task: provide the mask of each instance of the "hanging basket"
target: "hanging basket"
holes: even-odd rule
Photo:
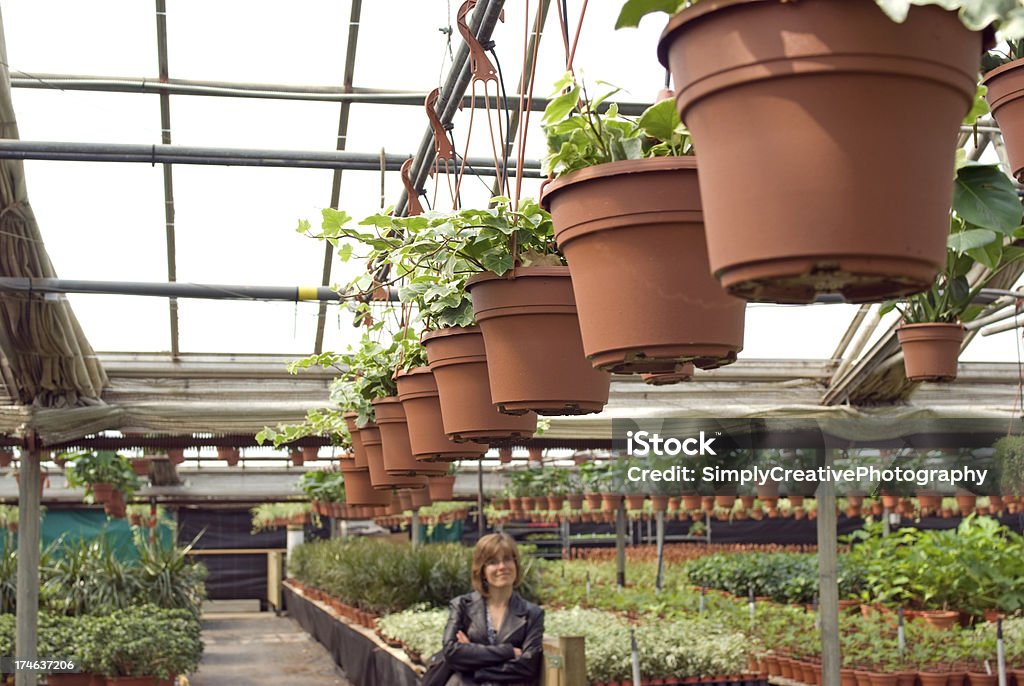
[[[569,265],[585,353],[595,368],[615,373],[671,373],[687,361],[707,370],[733,362],[743,343],[745,301],[730,296],[710,273],[701,207],[696,157],[664,157],[612,162],[575,171],[546,185],[541,201],[552,214],[556,240]]]
[[[374,489],[368,468],[348,468],[342,467],[342,471],[345,490],[345,499],[348,504],[359,506],[363,505],[368,506],[386,505],[390,504],[390,495],[388,491]]]
[[[422,339],[437,386],[445,433],[456,442],[473,441],[483,443],[491,443],[531,437],[536,430],[537,416],[533,413],[511,416],[500,413],[492,402],[486,353],[483,336],[478,326],[446,328],[428,333]]]
[[[958,323],[920,323],[918,324],[904,324],[897,329],[897,336],[903,351],[906,376],[910,381],[951,381],[957,377],[957,363],[965,333],[964,327]]]
[[[398,397],[402,404],[408,424],[410,447],[417,460],[454,461],[468,459],[480,459],[488,449],[487,444],[470,442],[457,443],[448,438],[444,430],[437,384],[429,367],[417,367],[397,375]]]
[[[1019,180],[1024,176],[1024,109],[1024,59],[1018,59],[1003,65],[989,72],[981,82],[988,88],[986,97],[1003,137],[1013,176]]]
[[[452,500],[456,475],[447,475],[443,476],[428,477],[427,483],[430,497],[433,501],[443,501]]]
[[[748,300],[787,303],[809,303],[820,293],[841,293],[848,302],[872,302],[919,292],[930,286],[945,260],[955,148],[951,143],[974,100],[983,36],[964,27],[955,13],[932,6],[911,8],[905,23],[893,23],[872,0],[817,0],[808,3],[773,0],[721,0],[696,4],[672,17],[657,46],[660,61],[670,68],[677,88],[676,105],[699,150],[701,191],[711,270],[729,292]],[[900,150],[881,159],[878,150]]]
[[[610,374],[593,368],[584,354],[571,279],[567,267],[517,267],[503,277],[488,272],[472,277],[465,286],[472,296],[474,312],[484,336],[492,400],[501,412],[515,415],[533,411],[543,415],[582,415],[600,412],[608,401]]]
[[[342,416],[350,433],[352,444],[352,450],[354,457],[356,467],[366,468],[368,466],[366,453],[363,446],[360,428],[356,423],[357,413],[346,413]]]
[[[416,475],[445,474],[449,466],[444,463],[434,463],[416,460],[411,449],[407,422],[402,404],[396,396],[389,396],[372,401],[376,417],[376,422],[380,431],[383,445],[383,462],[385,471],[389,474],[412,476]]]
[[[371,483],[374,489],[383,490],[389,490],[395,488],[419,487],[425,485],[425,477],[419,476],[399,476],[388,474],[384,467],[381,433],[377,425],[373,423],[368,423],[359,430],[366,456]]]

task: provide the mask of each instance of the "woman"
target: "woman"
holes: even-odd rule
[[[498,533],[482,536],[475,548],[472,561],[472,584],[475,591],[451,600],[450,615],[443,638],[445,661],[454,672],[446,686],[488,686],[492,684],[520,684],[528,686],[539,684],[542,665],[542,646],[544,630],[544,610],[523,599],[514,589],[521,580],[521,569],[515,542],[508,534]]]

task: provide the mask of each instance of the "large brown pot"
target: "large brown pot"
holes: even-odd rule
[[[488,449],[487,444],[470,442],[456,443],[446,436],[442,419],[441,408],[436,381],[429,367],[417,367],[397,375],[398,396],[403,406],[408,424],[410,447],[417,460],[429,460],[452,461],[467,459],[480,459]]]
[[[532,411],[545,415],[580,415],[600,412],[608,401],[610,374],[594,369],[584,355],[571,279],[567,267],[517,267],[501,277],[485,272],[470,279],[466,287],[472,296],[474,311],[484,336],[492,400],[501,412],[516,414]]]
[[[438,475],[447,473],[448,465],[444,463],[433,463],[416,460],[412,453],[404,408],[395,395],[373,400],[376,423],[380,431],[383,447],[383,462],[385,471],[389,474],[411,476],[421,474],[425,475],[434,474]]]
[[[585,352],[595,368],[616,373],[671,373],[690,360],[700,368],[714,368],[734,361],[743,343],[745,302],[729,295],[709,272],[695,157],[665,157],[612,162],[578,170],[548,184],[541,199],[553,217],[556,240],[570,267]]]
[[[950,381],[957,377],[957,363],[961,346],[965,333],[964,327],[958,323],[919,323],[917,324],[904,324],[897,329],[897,335],[903,351],[906,376],[911,381]]]
[[[381,432],[375,423],[369,423],[360,428],[360,434],[366,454],[371,482],[374,489],[381,490],[386,490],[394,488],[417,488],[426,485],[426,478],[422,476],[396,476],[387,473],[384,467]]]
[[[344,466],[340,469],[344,476],[345,496],[346,502],[351,505],[360,505],[373,506],[390,504],[390,492],[373,489],[369,468],[348,467]]]
[[[454,327],[431,332],[422,338],[437,386],[445,433],[455,441],[478,441],[482,443],[506,441],[513,438],[530,438],[536,429],[537,415],[533,413],[516,416],[502,414],[495,408],[491,398],[488,364],[483,337],[479,327]]]
[[[790,303],[809,302],[822,292],[839,292],[850,302],[868,302],[918,292],[930,286],[945,257],[955,149],[951,143],[973,101],[982,46],[982,34],[966,29],[955,14],[933,6],[912,8],[905,23],[893,23],[872,0],[816,0],[812,2],[781,2],[777,0],[724,0],[696,4],[672,17],[658,45],[659,60],[671,69],[677,89],[676,105],[699,150],[701,191],[711,270],[731,293],[749,300]],[[901,151],[880,161],[879,149]]]
[[[346,413],[342,416],[350,433],[352,444],[352,449],[355,461],[355,466],[364,468],[368,466],[366,454],[360,436],[360,428],[356,425],[357,413]]]
[[[981,82],[988,88],[986,98],[1002,134],[1013,175],[1019,181],[1024,171],[1024,98],[1024,59],[1018,59],[1003,65],[989,72]]]

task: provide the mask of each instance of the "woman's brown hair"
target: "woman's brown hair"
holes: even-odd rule
[[[521,568],[515,541],[510,535],[503,533],[496,533],[483,536],[478,540],[473,554],[471,579],[473,588],[483,596],[487,598],[489,591],[484,569],[488,561],[499,559],[503,556],[511,557],[515,564],[515,577],[513,586],[518,586],[521,578]]]

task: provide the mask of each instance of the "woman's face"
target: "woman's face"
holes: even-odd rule
[[[484,567],[484,573],[485,579],[490,589],[509,587],[513,586],[516,576],[516,564],[514,558],[510,555],[506,553],[499,553],[496,557],[486,560]]]

